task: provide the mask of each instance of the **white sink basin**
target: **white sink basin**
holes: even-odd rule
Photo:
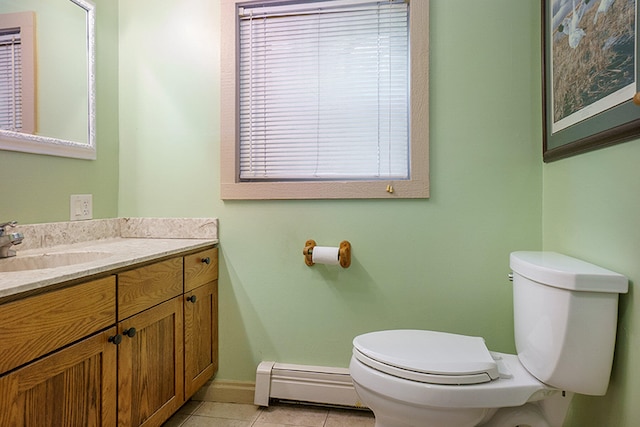
[[[9,272],[35,270],[54,268],[91,262],[106,258],[113,254],[106,252],[61,252],[59,253],[48,253],[36,255],[24,256],[18,255],[14,257],[0,259],[0,272]]]

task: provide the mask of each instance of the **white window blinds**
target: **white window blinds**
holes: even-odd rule
[[[239,156],[241,180],[360,180],[391,179],[409,179],[409,75],[408,4],[404,1],[327,0],[286,2],[273,6],[253,5],[240,8],[239,101]]]
[[[18,131],[22,130],[22,85],[21,42],[19,29],[0,32],[0,128],[5,130]]]

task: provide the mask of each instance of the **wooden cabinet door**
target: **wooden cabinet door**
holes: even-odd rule
[[[66,348],[0,377],[0,425],[33,427],[46,426],[74,427],[79,426],[116,426],[116,346],[107,340],[115,334],[115,327],[109,330],[95,335]]]
[[[118,325],[118,332],[123,335],[122,341],[118,348],[118,426],[159,426],[175,412],[184,402],[183,327],[183,297],[179,296],[122,321]],[[135,334],[129,330],[135,327]]]
[[[214,375],[218,367],[218,327],[217,323],[218,313],[218,284],[217,280],[199,287],[184,295],[184,341],[185,363],[185,399],[189,398],[209,379]]]

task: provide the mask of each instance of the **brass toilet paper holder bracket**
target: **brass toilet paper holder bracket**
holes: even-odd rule
[[[313,248],[317,245],[315,241],[310,239],[305,242],[305,246],[302,253],[305,257],[305,262],[307,266],[311,266],[315,264],[312,260],[312,258]]]
[[[351,246],[350,242],[345,240],[340,243],[338,255],[339,264],[344,268],[348,268],[351,263]],[[312,257],[313,255],[313,248],[317,245],[315,241],[310,239],[305,242],[305,246],[302,252],[305,258],[305,262],[307,266],[312,266],[315,264]]]

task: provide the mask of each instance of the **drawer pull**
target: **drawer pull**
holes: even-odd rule
[[[111,336],[108,338],[108,342],[112,343],[115,345],[119,345],[122,341],[122,335],[118,334],[114,335],[116,336]]]
[[[136,329],[132,327],[133,328],[129,328],[123,331],[123,335],[125,335],[131,338],[135,336],[136,334]]]
[[[211,261],[210,257],[206,257],[201,260],[202,263],[209,265],[211,262]]]
[[[195,295],[191,295],[193,296],[187,297],[187,301],[188,301],[195,304],[197,299]]]

